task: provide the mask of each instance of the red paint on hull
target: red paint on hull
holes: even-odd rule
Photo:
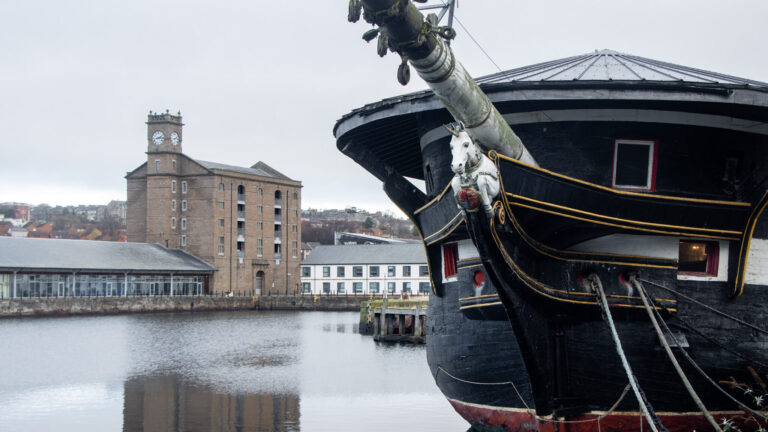
[[[625,432],[651,431],[647,422],[640,412],[624,412],[616,413],[600,418],[599,414],[585,414],[562,421],[545,418],[537,419],[533,410],[514,409],[470,404],[455,400],[449,400],[456,411],[466,420],[480,431],[543,432]],[[713,429],[702,414],[695,413],[660,413],[659,417],[663,425],[671,432],[690,432],[694,430],[700,432],[712,431]],[[712,415],[721,424],[727,418],[743,431],[757,430],[758,422],[745,418],[742,412]]]

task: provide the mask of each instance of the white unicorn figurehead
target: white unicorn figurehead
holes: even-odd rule
[[[462,122],[449,124],[445,126],[452,136],[450,143],[450,147],[452,156],[451,168],[453,172],[461,175],[471,171],[480,164],[482,154],[477,148]]]

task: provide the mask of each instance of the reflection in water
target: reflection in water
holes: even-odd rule
[[[0,431],[245,431],[378,431],[401,430],[464,431],[467,426],[436,388],[427,366],[424,346],[379,345],[357,333],[358,313],[241,311],[237,312],[150,314],[114,316],[0,320]]]
[[[212,431],[216,430],[239,431],[299,431],[299,399],[297,395],[247,394],[222,394],[207,388],[186,384],[176,375],[133,378],[125,382],[123,431]]]

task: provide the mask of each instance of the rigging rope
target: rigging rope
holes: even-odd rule
[[[661,316],[658,309],[654,309],[655,314],[664,327],[667,332],[680,349],[681,352],[686,359],[705,379],[707,381],[717,389],[725,396],[740,407],[765,421],[768,420],[767,416],[746,406],[727,392],[706,373],[689,355],[686,350],[682,349],[681,345],[669,328],[665,321]],[[655,306],[652,299],[649,299],[652,307]],[[704,335],[696,331],[694,332],[698,333],[703,336]]]
[[[670,292],[689,301],[707,309],[723,317],[731,320],[764,334],[768,335],[768,330],[763,329],[752,324],[718,310],[699,301],[683,294],[673,289],[651,281],[643,279],[638,279],[642,282],[661,288]]]
[[[717,432],[723,432],[703,403],[689,381],[679,364],[667,341],[649,304],[643,285],[637,280],[636,275],[631,275],[629,280],[637,290],[642,300],[646,310],[656,332],[660,342],[664,348],[669,358],[686,389],[707,420]]]
[[[608,323],[616,349],[641,409],[646,417],[653,432],[659,432],[659,428],[663,431],[668,432],[650,405],[641,391],[635,376],[632,371],[624,352],[613,320],[610,311],[606,297],[602,287],[602,283],[597,275],[591,274],[588,278],[591,284],[592,289],[596,291],[600,298],[600,305],[603,311],[604,317]]]

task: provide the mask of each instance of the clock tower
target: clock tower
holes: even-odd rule
[[[150,111],[148,116],[147,125],[147,132],[148,148],[147,153],[181,153],[182,137],[182,130],[183,124],[180,112],[176,115],[170,114],[167,109],[165,113],[158,113]]]

